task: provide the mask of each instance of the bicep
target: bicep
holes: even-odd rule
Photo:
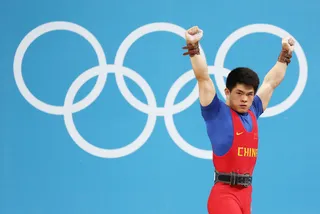
[[[202,106],[208,106],[212,101],[216,94],[215,88],[213,83],[210,77],[208,76],[207,78],[200,80],[198,80],[199,93],[199,97],[200,103]]]
[[[271,84],[265,83],[263,83],[259,89],[257,93],[257,95],[260,99],[262,103],[262,108],[264,112],[267,107],[272,96],[274,89]]]
[[[252,107],[254,112],[256,116],[256,118],[259,118],[262,113],[264,112],[263,105],[263,104],[259,96],[255,96],[253,102]]]
[[[213,83],[210,77],[208,75],[208,77],[204,79],[198,80],[199,93],[199,97],[201,108],[201,112],[204,119],[206,121],[212,120],[212,119],[216,118],[220,110],[221,105],[221,101],[220,100],[217,96],[215,88]]]
[[[205,121],[209,121],[215,119],[221,111],[221,102],[219,98],[218,99],[217,94],[215,94],[214,98],[212,100],[209,104],[205,106],[201,105],[201,111],[202,117],[203,117]]]

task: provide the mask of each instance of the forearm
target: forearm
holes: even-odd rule
[[[203,80],[205,80],[209,78],[208,68],[206,60],[204,56],[200,53],[199,55],[195,55],[191,57],[190,56],[191,65],[192,63],[192,68],[194,72],[196,79],[200,81]]]
[[[190,59],[193,71],[194,71],[195,76],[198,81],[205,80],[209,79],[209,76],[207,63],[205,58],[202,54],[199,47],[199,43],[198,42],[194,44],[189,44],[185,47],[183,48],[188,49],[188,52],[183,55],[190,55]]]
[[[269,85],[274,89],[282,82],[285,76],[287,68],[288,67],[286,63],[281,62],[277,61],[276,63],[267,74],[264,79],[264,83],[268,84]]]
[[[265,83],[269,85],[274,89],[281,83],[285,76],[288,65],[291,61],[292,53],[287,50],[283,49],[282,49],[276,63],[272,68],[267,74],[265,77],[264,82]]]

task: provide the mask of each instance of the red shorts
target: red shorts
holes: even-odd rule
[[[209,214],[251,214],[251,196],[252,188],[251,186],[246,188],[242,187],[231,187],[227,184],[217,183],[213,187],[210,193],[207,206]]]

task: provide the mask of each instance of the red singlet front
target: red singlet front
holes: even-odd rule
[[[234,136],[231,149],[226,154],[222,156],[213,155],[213,163],[216,171],[226,173],[234,172],[242,174],[248,173],[252,176],[256,162],[258,153],[258,131],[257,120],[254,114],[249,109],[249,113],[252,119],[253,124],[253,128],[251,132],[246,131],[238,115],[235,111],[231,110]],[[230,185],[218,182],[213,187],[210,194],[208,202],[208,210],[210,214],[224,214],[228,213],[233,214],[249,214],[251,207],[251,200],[252,186],[247,187],[237,186],[231,187]]]

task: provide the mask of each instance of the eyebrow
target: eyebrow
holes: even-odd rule
[[[245,93],[245,92],[239,89],[237,89],[237,92]],[[253,91],[249,91],[251,92],[246,92],[249,93],[253,93]]]

